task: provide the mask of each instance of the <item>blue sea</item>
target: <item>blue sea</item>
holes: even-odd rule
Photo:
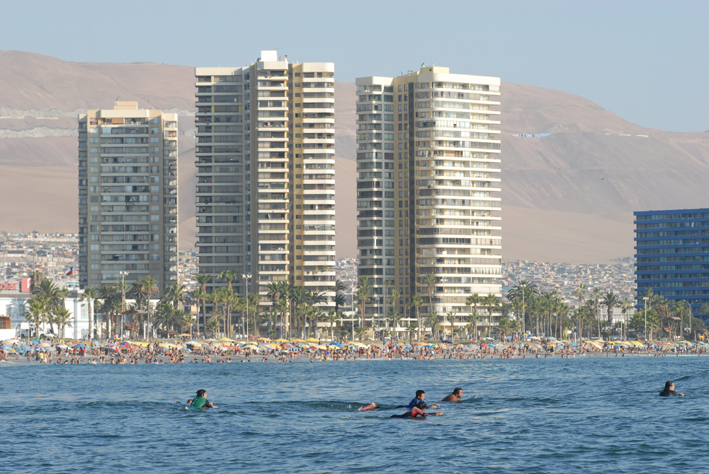
[[[44,365],[0,366],[0,472],[114,472],[386,472],[409,473],[448,472],[521,472],[538,473],[599,472],[709,472],[709,357],[670,357],[659,358],[637,357],[440,361],[379,361],[264,363],[157,365]],[[436,402],[456,388],[464,388],[465,402],[442,405],[443,415],[420,420],[391,419],[419,388],[426,391],[426,402]],[[217,409],[200,411],[183,409],[197,389],[205,389]],[[686,397],[659,398],[665,380],[673,380]],[[373,401],[386,409],[366,413],[356,409]]]

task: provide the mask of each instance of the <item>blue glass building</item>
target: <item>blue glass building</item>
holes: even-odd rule
[[[635,212],[635,246],[637,298],[636,305],[639,310],[644,306],[643,295],[650,288],[656,293],[676,302],[683,299],[692,306],[694,317],[700,317],[706,321],[709,315],[700,313],[699,309],[705,302],[709,302],[709,209],[685,209]]]

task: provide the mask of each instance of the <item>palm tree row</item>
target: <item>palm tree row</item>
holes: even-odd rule
[[[190,293],[191,300],[200,306],[202,322],[197,325],[214,334],[223,332],[229,335],[234,324],[233,317],[234,313],[239,313],[239,324],[244,331],[249,328],[258,334],[259,330],[257,324],[268,323],[270,333],[272,327],[278,326],[280,336],[287,337],[298,335],[305,337],[307,332],[314,333],[317,322],[332,319],[331,326],[342,315],[339,309],[345,302],[343,292],[346,288],[340,281],[336,282],[335,310],[325,314],[321,304],[327,302],[326,296],[321,292],[312,291],[292,285],[286,281],[273,281],[268,284],[266,297],[271,305],[265,305],[258,293],[249,294],[248,299],[239,296],[233,291],[232,284],[238,277],[231,271],[225,271],[216,275],[217,279],[225,281],[227,285],[208,292],[207,285],[215,276],[208,274],[199,274],[194,277],[200,287]],[[211,316],[207,317],[207,303],[211,303]],[[340,315],[333,320],[332,314]]]
[[[32,283],[31,290],[33,295],[27,302],[29,309],[26,319],[34,324],[38,336],[40,325],[49,325],[51,333],[54,333],[54,328],[56,324],[62,338],[66,327],[72,327],[72,313],[65,308],[65,299],[68,295],[68,290],[65,288],[59,288],[55,283],[50,280],[45,279],[43,274],[37,271],[32,274]]]
[[[442,316],[436,313],[434,305],[435,301],[434,294],[435,285],[438,281],[436,276],[432,274],[426,274],[420,280],[422,285],[416,288],[422,290],[421,294],[415,294],[405,297],[396,289],[389,291],[389,287],[394,286],[394,282],[390,280],[384,281],[385,292],[384,305],[385,311],[383,332],[387,334],[394,333],[403,329],[412,336],[415,331],[421,341],[421,332],[428,327],[432,329],[434,338],[439,338],[441,328],[444,333],[449,332],[452,337],[455,326],[462,327],[469,336],[477,336],[477,327],[482,318],[478,312],[478,308],[485,308],[486,312],[485,319],[488,335],[494,323],[494,316],[502,307],[499,297],[493,294],[484,295],[472,294],[467,297],[462,311],[454,312],[450,311]],[[372,301],[372,286],[367,276],[359,278],[359,286],[355,289],[354,298],[358,303],[360,327],[367,327],[367,304]],[[403,319],[415,319],[415,322],[409,321],[402,326]],[[375,326],[374,318],[370,318],[370,325]],[[421,307],[427,310],[422,316]],[[405,314],[401,315],[401,308]],[[391,324],[392,331],[388,330]],[[379,303],[379,298],[374,302]]]
[[[696,338],[696,336],[709,334],[708,329],[701,318],[694,317],[692,307],[687,301],[681,300],[677,301],[669,300],[662,296],[654,293],[651,288],[641,295],[647,298],[647,306],[635,312],[627,326],[643,334],[647,330],[648,339],[652,340],[654,333],[672,340],[678,337]],[[709,304],[705,303],[697,310],[701,314],[709,314]]]

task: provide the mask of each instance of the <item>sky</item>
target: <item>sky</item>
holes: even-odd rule
[[[358,76],[395,76],[408,70],[418,70],[423,63],[449,67],[455,73],[502,77],[502,81],[556,89],[582,96],[634,123],[666,131],[709,132],[709,0],[656,0],[514,0],[478,1],[360,0],[355,2],[338,0],[252,0],[247,2],[222,0],[122,0],[118,2],[80,1],[0,1],[0,49],[39,53],[74,62],[151,62],[197,66],[241,66],[250,64],[263,49],[276,49],[294,62],[335,62],[337,80],[352,81]]]

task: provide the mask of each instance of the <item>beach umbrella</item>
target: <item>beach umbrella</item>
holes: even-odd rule
[[[333,343],[328,344],[328,346],[335,346],[339,348],[342,348],[342,345],[336,342],[331,342]]]

